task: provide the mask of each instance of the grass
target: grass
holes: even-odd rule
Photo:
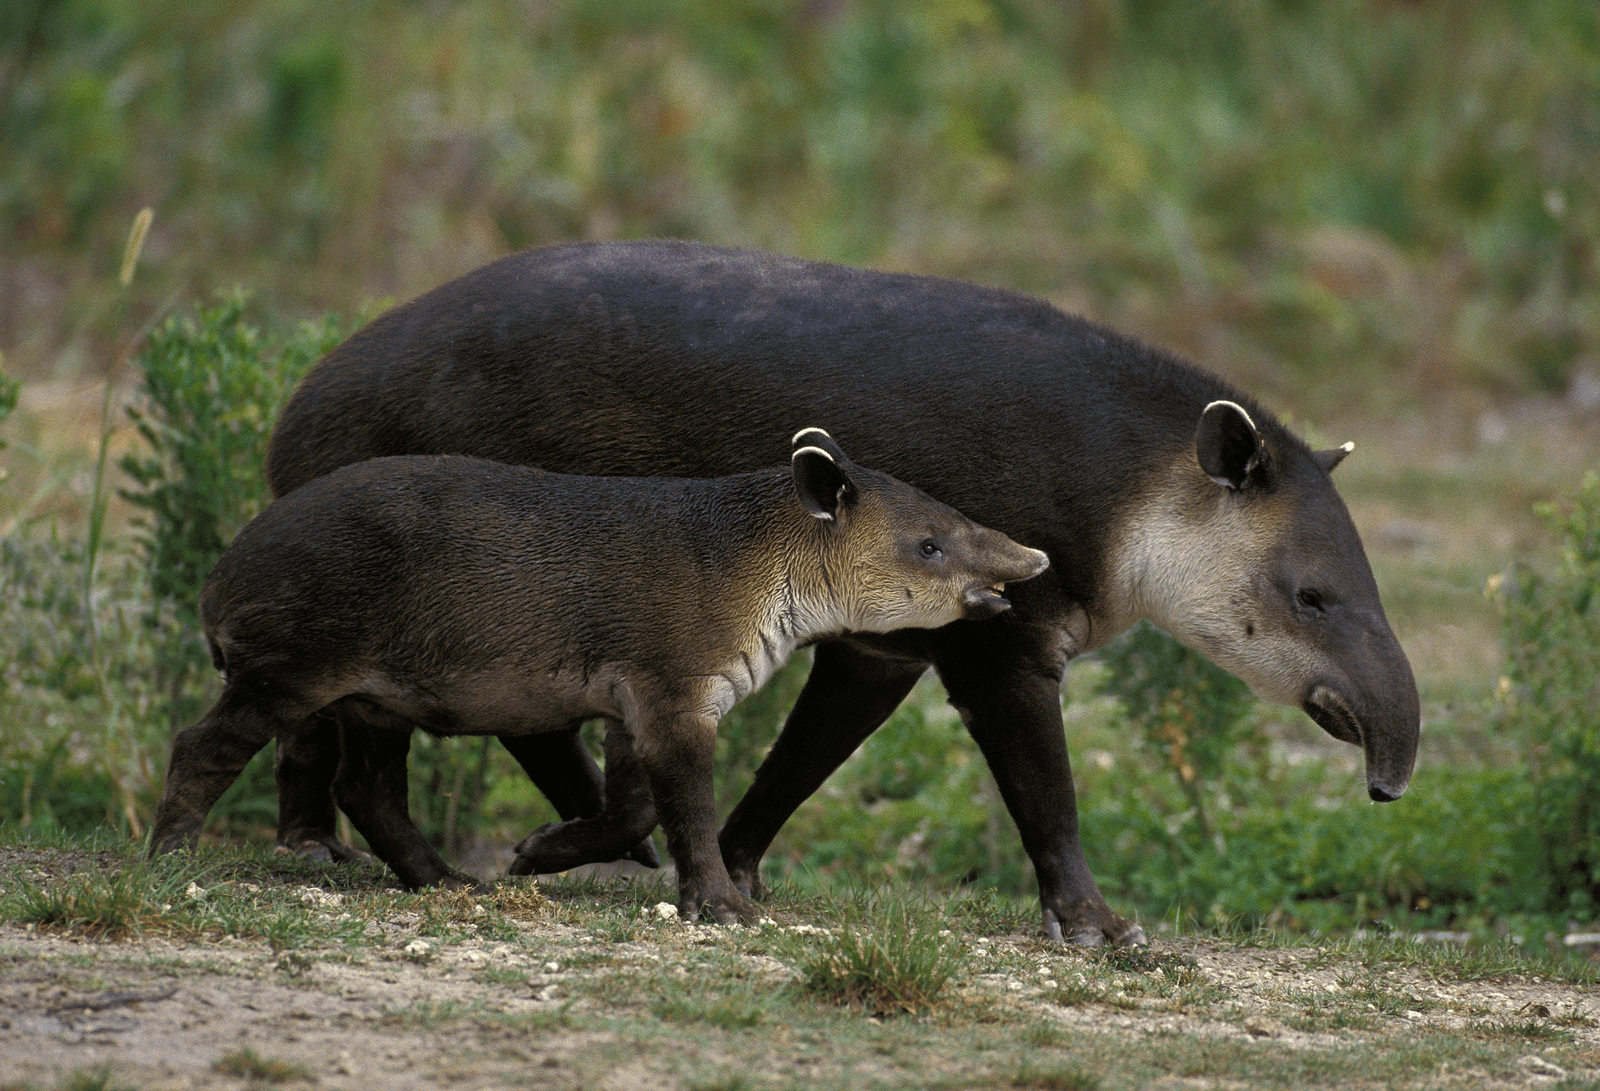
[[[295,1081],[315,1082],[316,1076],[311,1070],[302,1065],[277,1059],[258,1056],[250,1047],[243,1047],[223,1055],[213,1062],[212,1069],[219,1073],[241,1077],[253,1083],[283,1083]]]
[[[859,1007],[876,1014],[921,1013],[940,1007],[942,991],[967,960],[966,944],[947,925],[947,919],[918,898],[853,898],[849,913],[833,928],[798,946],[790,956],[798,971],[802,990],[830,1002]]]

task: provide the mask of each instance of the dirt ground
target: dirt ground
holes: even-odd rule
[[[1212,938],[1154,942],[1153,974],[1106,973],[1094,957],[1021,934],[971,936],[967,970],[953,982],[956,1015],[882,1018],[836,1008],[807,1023],[814,1001],[780,1001],[796,974],[760,937],[827,927],[828,921],[791,921],[741,929],[684,925],[648,902],[638,907],[601,896],[593,915],[581,904],[517,923],[515,938],[477,936],[470,924],[451,936],[419,936],[420,914],[408,911],[365,922],[366,945],[319,943],[314,932],[348,922],[347,898],[316,886],[280,890],[305,907],[314,938],[287,949],[261,939],[218,938],[185,943],[158,936],[109,941],[0,924],[0,1089],[82,1086],[151,1089],[243,1087],[252,1079],[225,1070],[243,1049],[286,1066],[277,1076],[330,1088],[731,1088],[837,1086],[1154,1086],[1178,1088],[1293,1086],[1308,1057],[1339,1065],[1367,1050],[1405,1050],[1420,1042],[1465,1042],[1461,1052],[1441,1045],[1423,1058],[1432,1068],[1372,1085],[1592,1088],[1600,1078],[1600,997],[1595,990],[1512,973],[1481,981],[1417,965],[1362,970],[1322,948],[1241,946]],[[1118,1064],[1163,1068],[1162,1051],[1239,1049],[1241,1079],[1207,1076],[1205,1061],[1184,1062],[1171,1076],[1130,1084],[1116,1077]],[[60,855],[12,849],[0,854],[0,875],[37,882],[60,866]],[[1031,1058],[1071,1057],[1099,1072],[1074,1085],[1046,1075],[1029,1082]],[[1181,966],[1184,989],[1151,988]],[[1245,1062],[1258,1055],[1276,1064],[1260,1070]]]

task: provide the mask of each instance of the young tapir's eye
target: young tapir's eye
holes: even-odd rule
[[[1310,589],[1302,589],[1297,594],[1297,598],[1300,604],[1308,609],[1323,610],[1323,598],[1317,591]]]
[[[925,557],[932,558],[940,555],[942,551],[934,540],[930,539],[922,542],[919,548],[921,553]]]

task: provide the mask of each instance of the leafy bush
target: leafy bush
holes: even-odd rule
[[[1163,820],[1176,819],[1180,829],[1191,829],[1223,856],[1227,851],[1224,833],[1219,824],[1219,814],[1232,810],[1230,795],[1246,793],[1262,779],[1266,764],[1267,740],[1251,716],[1256,704],[1246,685],[1145,621],[1103,651],[1102,658],[1109,668],[1104,676],[1103,691],[1122,700],[1128,724],[1136,730],[1140,744],[1158,757],[1161,765],[1169,771],[1189,808],[1185,815],[1162,815]]]
[[[1503,600],[1507,670],[1502,686],[1504,724],[1526,741],[1532,793],[1523,816],[1537,873],[1529,877],[1528,908],[1592,919],[1600,908],[1600,476],[1591,472],[1568,502],[1540,504],[1538,509],[1563,546],[1560,563],[1548,576],[1521,565],[1490,586]]]

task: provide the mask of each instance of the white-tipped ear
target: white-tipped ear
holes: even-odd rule
[[[1207,405],[1202,414],[1196,433],[1196,454],[1200,467],[1215,482],[1233,491],[1243,488],[1252,474],[1267,461],[1267,453],[1259,433],[1248,413],[1238,403],[1219,399]]]
[[[1312,455],[1324,470],[1331,473],[1334,468],[1348,455],[1353,451],[1354,443],[1348,441],[1337,448],[1315,451]]]
[[[836,441],[825,430],[815,427],[800,429],[791,439],[792,452],[808,446],[820,449],[828,453],[839,465],[849,465],[850,461]]]
[[[823,521],[834,521],[853,497],[854,489],[844,469],[827,450],[816,446],[804,446],[795,451],[791,458],[791,468],[798,498],[811,515]]]

